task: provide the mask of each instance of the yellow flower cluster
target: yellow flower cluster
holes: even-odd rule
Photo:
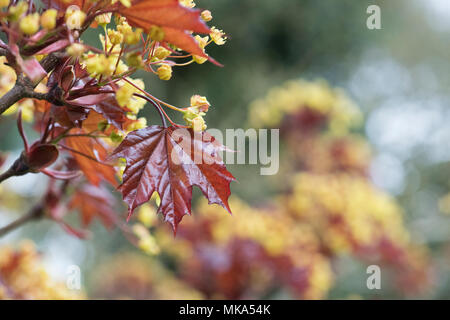
[[[293,190],[292,194],[283,199],[291,213],[319,230],[324,240],[324,244],[336,253],[352,251],[355,244],[367,248],[378,245],[381,241],[388,240],[402,246],[406,245],[409,240],[409,236],[403,224],[402,211],[393,199],[384,193],[372,186],[366,178],[361,176],[345,174],[320,174],[300,173],[293,180]]]
[[[49,275],[42,264],[38,253],[35,248],[33,243],[29,241],[24,241],[17,250],[7,246],[0,247],[0,299],[33,299],[54,300],[77,299],[85,299],[84,294],[77,291],[72,291],[68,289],[64,283],[55,282]]]
[[[93,297],[104,299],[165,299],[169,300],[176,299],[184,299],[197,300],[203,298],[202,294],[177,279],[174,275],[155,260],[138,254],[128,253],[120,253],[105,261],[97,267],[92,277],[94,285]]]
[[[184,112],[183,117],[186,122],[193,130],[198,132],[206,130],[207,126],[205,121],[203,118],[210,106],[210,104],[205,96],[195,95],[191,97],[190,104],[191,106],[185,109]]]
[[[234,213],[233,218],[222,209],[208,205],[206,201],[201,202],[195,211],[198,215],[195,221],[183,221],[183,228],[197,228],[202,222],[207,221],[212,235],[211,245],[222,248],[236,239],[245,239],[254,241],[262,246],[269,255],[274,258],[284,256],[288,256],[294,266],[307,271],[310,275],[307,286],[300,295],[304,298],[318,299],[325,297],[333,282],[333,275],[328,259],[320,253],[320,242],[310,225],[296,223],[294,218],[275,208],[269,210],[253,209],[238,199],[234,198],[230,203]],[[183,261],[192,259],[193,249],[188,241],[181,238],[174,239],[159,229],[157,233],[157,241],[165,251],[173,254]],[[255,277],[259,269],[255,269]]]
[[[26,14],[29,5],[24,1],[22,1],[8,8],[8,19],[11,21],[18,21],[20,30],[24,34],[29,36],[33,35],[39,31],[40,27],[48,31],[52,30],[56,27],[57,10],[53,9],[49,9],[41,14],[37,13]],[[85,17],[84,13],[79,10],[76,14],[73,10],[66,15],[66,22],[69,28],[74,29],[75,25],[74,24],[75,21],[82,24],[84,21]],[[9,0],[0,1],[0,9],[9,6]],[[77,25],[79,29],[82,25]],[[80,14],[84,16],[83,18]]]
[[[259,127],[267,126],[272,127],[279,125],[285,116],[289,116],[298,112],[304,108],[308,108],[318,112],[328,117],[328,125],[331,133],[336,134],[346,133],[351,128],[360,124],[362,119],[362,115],[359,109],[342,90],[332,88],[323,80],[310,81],[302,80],[288,81],[282,86],[271,89],[265,98],[259,99],[253,102],[250,106],[249,118],[252,126]]]

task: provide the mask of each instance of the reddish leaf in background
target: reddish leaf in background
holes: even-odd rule
[[[161,204],[159,209],[176,232],[177,226],[184,215],[191,213],[192,186],[198,186],[211,203],[219,204],[231,212],[228,203],[228,198],[230,194],[230,182],[235,179],[227,170],[218,154],[225,148],[206,132],[196,134],[191,130],[181,129],[177,130],[173,127],[165,128],[158,126],[151,126],[130,133],[113,153],[111,157],[116,158],[126,158],[127,164],[123,176],[123,182],[119,188],[125,201],[129,207],[129,217],[135,208],[149,200],[154,191],[158,192],[161,198]],[[204,161],[196,161],[202,157]]]
[[[100,183],[103,179],[109,182],[114,186],[118,185],[115,176],[115,169],[111,166],[104,163],[107,156],[107,151],[104,145],[96,139],[82,136],[76,136],[74,137],[68,137],[64,139],[66,145],[77,163],[90,183],[98,187]],[[79,129],[72,129],[69,133],[73,135],[86,134],[85,130]]]
[[[133,26],[142,28],[147,32],[154,26],[162,27],[165,33],[164,41],[171,43],[186,51],[200,56],[207,57],[194,39],[187,31],[192,31],[198,33],[208,34],[210,30],[206,24],[202,20],[200,15],[202,11],[195,9],[191,9],[181,6],[178,0],[139,0],[134,2],[130,8],[122,7],[119,9],[119,13],[127,18],[128,22]]]
[[[115,198],[110,195],[109,191],[101,186],[97,187],[93,185],[88,184],[85,185],[74,193],[69,203],[69,208],[78,210],[81,214],[81,220],[84,227],[87,227],[92,221],[93,217],[99,217],[105,226],[105,227],[110,228],[114,225],[116,215],[113,207],[115,206]]]

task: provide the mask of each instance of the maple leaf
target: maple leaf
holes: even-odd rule
[[[175,233],[179,223],[184,215],[191,214],[192,187],[195,185],[199,187],[209,202],[221,205],[231,213],[228,203],[228,198],[230,194],[230,182],[236,179],[227,170],[218,153],[226,149],[207,132],[195,133],[190,129],[176,129],[172,127],[165,128],[158,126],[151,126],[146,128],[131,132],[127,136],[112,154],[110,158],[125,158],[127,163],[123,176],[123,182],[118,188],[129,208],[129,217],[138,206],[148,201],[155,190],[161,196],[161,203],[159,210],[164,216],[165,220],[171,224]]]
[[[107,156],[107,151],[104,145],[99,140],[84,136],[75,136],[71,137],[69,136],[65,138],[65,143],[66,147],[70,152],[90,183],[94,185],[98,186],[102,180],[106,180],[116,187],[117,183],[115,177],[115,169],[111,166],[105,163],[104,162]],[[87,134],[84,130],[75,128],[70,131],[70,134],[74,135]]]
[[[178,0],[140,0],[133,2],[131,8],[121,7],[118,12],[125,17],[132,26],[139,27],[148,32],[152,26],[157,26],[162,28],[165,34],[164,41],[173,44],[182,49],[193,54],[208,58],[196,41],[189,32],[193,32],[206,34],[210,34],[210,28],[201,20],[201,11],[197,9],[192,9],[184,7],[180,4]]]
[[[99,217],[103,223],[107,228],[111,228],[114,224],[116,216],[113,208],[115,204],[115,200],[106,189],[100,186],[98,187],[90,184],[86,184],[74,193],[68,205],[69,208],[78,210],[81,214],[81,220],[84,227],[89,225],[94,217]]]

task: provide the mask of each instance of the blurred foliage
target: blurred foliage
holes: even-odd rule
[[[176,105],[183,105],[192,94],[206,95],[216,111],[207,115],[208,126],[222,128],[244,127],[250,125],[281,127],[282,149],[280,173],[273,177],[259,177],[259,166],[233,165],[229,169],[240,181],[233,186],[232,218],[220,209],[199,204],[192,217],[185,218],[175,239],[168,228],[152,218],[144,223],[150,230],[142,247],[151,257],[141,253],[122,253],[134,250],[117,230],[109,233],[98,227],[92,240],[83,243],[84,253],[78,262],[87,276],[84,283],[89,296],[97,298],[323,298],[407,298],[411,297],[450,298],[450,228],[449,213],[450,160],[432,161],[429,145],[433,133],[445,129],[448,111],[450,73],[448,33],[433,28],[423,1],[376,1],[382,9],[383,30],[370,32],[365,26],[367,6],[374,1],[286,0],[278,2],[267,0],[217,0],[213,2],[198,0],[198,6],[210,9],[214,15],[213,23],[230,35],[228,43],[218,50],[208,52],[226,67],[220,68],[207,63],[174,70],[175,78],[166,84],[153,77],[142,76],[158,97]],[[400,153],[402,146],[414,143],[408,135],[398,138],[401,143],[386,146],[378,143],[379,136],[392,128],[385,122],[377,123],[378,135],[371,133],[374,113],[386,113],[385,103],[399,104],[400,108],[412,101],[427,112],[436,99],[445,106],[437,111],[437,117],[442,120],[429,131],[420,131],[421,123],[406,123],[408,132],[420,132],[423,142],[414,145],[406,156]],[[371,165],[380,153],[399,155],[404,174],[402,189],[394,194],[381,189],[372,181]],[[61,238],[60,234],[51,233],[51,224],[44,222],[24,230],[45,251],[45,237]],[[366,269],[369,264],[382,264],[382,291],[366,289]],[[2,199],[2,210],[15,211],[18,197],[31,202],[28,195],[8,195],[8,201]],[[15,136],[13,121],[2,117],[0,123],[2,136]],[[1,150],[14,150],[18,146],[9,138],[0,140]],[[406,122],[412,111],[405,107],[393,119]],[[447,136],[443,135],[438,141],[439,150],[448,150]],[[144,110],[149,121],[157,119],[157,114]],[[338,86],[351,93],[352,99],[334,86]],[[312,81],[286,79],[327,79]],[[380,180],[390,180],[387,172]]]

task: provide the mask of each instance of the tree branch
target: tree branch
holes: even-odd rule
[[[33,85],[29,79],[18,74],[16,83],[14,87],[4,95],[0,99],[0,115],[2,114],[7,110],[14,104],[24,98],[32,98],[42,100],[47,100],[47,95],[40,93],[35,92],[34,89],[36,85]],[[64,54],[53,53],[44,58],[41,63],[42,66],[47,73],[54,69],[57,65]],[[0,48],[0,57],[2,54],[2,49],[6,55],[7,51]]]
[[[30,172],[30,169],[24,160],[24,157],[23,152],[20,157],[15,161],[9,169],[2,174],[0,174],[0,183],[6,180],[11,177],[16,176],[21,176],[26,174]]]
[[[1,237],[21,226],[33,220],[39,219],[43,216],[45,211],[43,206],[41,205],[43,204],[38,204],[31,208],[29,212],[23,216],[14,221],[7,225],[1,228],[0,229],[0,237]]]
[[[20,100],[25,97],[25,91],[24,87],[17,82],[16,81],[16,85],[13,88],[0,98],[0,114],[2,114],[9,108],[14,104]]]
[[[9,168],[7,171],[1,174],[0,175],[0,183],[6,180],[11,177],[15,176],[15,174],[14,170],[11,169],[13,168]]]

